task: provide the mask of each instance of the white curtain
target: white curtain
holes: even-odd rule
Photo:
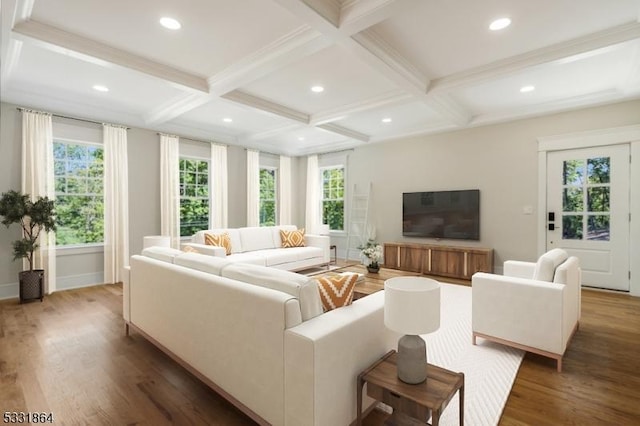
[[[260,157],[259,152],[255,150],[247,150],[247,226],[259,226],[260,192],[260,165],[259,161]]]
[[[279,203],[278,209],[279,215],[279,225],[287,225],[292,223],[292,217],[291,213],[292,203],[291,185],[292,187],[291,176],[291,158],[287,156],[280,156],[279,171],[279,189],[278,187]]]
[[[307,157],[307,175],[306,198],[306,233],[317,233],[322,222],[321,218],[320,193],[320,188],[318,160],[317,155],[312,155]]]
[[[170,237],[171,248],[180,248],[180,210],[179,165],[179,138],[174,135],[160,134],[160,189],[161,235]]]
[[[52,123],[51,114],[33,111],[23,110],[22,121],[22,193],[30,195],[31,200],[35,201],[39,197],[47,197],[51,200],[55,200]],[[42,232],[39,237],[39,249],[34,252],[34,269],[45,269],[44,291],[48,294],[56,292],[56,245],[54,232]],[[22,262],[24,269],[29,268],[26,259]]]
[[[103,124],[104,158],[104,279],[105,283],[114,283],[123,281],[123,269],[128,265],[129,249],[129,237],[128,228],[129,224],[128,203],[128,167],[127,144],[127,131],[125,127],[107,124]]]
[[[223,145],[211,144],[211,188],[213,192],[212,197],[213,206],[210,210],[210,226],[212,229],[219,228],[227,228],[228,224],[227,214],[228,210],[228,186],[227,181],[228,177],[227,170],[227,147]]]

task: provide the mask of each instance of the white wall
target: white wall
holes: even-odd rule
[[[474,128],[453,132],[366,145],[355,149],[349,156],[349,185],[373,182],[373,190],[371,199],[372,221],[377,230],[377,240],[381,242],[402,241],[433,243],[432,239],[402,237],[401,226],[402,204],[402,192],[457,189],[481,189],[481,219],[480,242],[442,240],[441,244],[479,246],[493,248],[496,271],[501,271],[501,264],[508,259],[533,260],[537,258],[538,170],[537,137],[636,124],[640,124],[640,100],[502,124]],[[344,253],[344,238],[332,237],[332,243],[337,244],[340,252]],[[532,206],[533,215],[523,214],[524,206]],[[640,263],[636,253],[632,262]]]

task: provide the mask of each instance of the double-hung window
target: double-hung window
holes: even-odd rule
[[[259,176],[260,178],[260,196],[259,219],[260,226],[272,226],[276,225],[277,209],[276,210],[277,200],[277,169],[265,167],[261,167]]]
[[[54,140],[53,148],[54,152],[54,170],[56,205],[56,242],[58,246],[65,246],[102,243],[104,239],[104,199],[103,195],[104,151],[101,145],[61,140]]]
[[[209,161],[195,158],[186,158],[182,157],[179,162],[180,172],[180,236],[191,236],[197,232],[209,228],[209,212],[210,208],[209,199]]]
[[[344,200],[345,190],[345,170],[343,166],[336,166],[332,167],[320,168],[322,191],[321,195],[322,211],[322,222],[329,225],[330,230],[344,230],[344,218],[345,204]]]

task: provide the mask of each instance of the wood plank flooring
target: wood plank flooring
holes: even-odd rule
[[[51,412],[59,425],[254,425],[252,421],[182,368],[139,335],[125,336],[122,316],[122,287],[105,285],[56,293],[43,300],[21,305],[15,300],[0,301],[0,411]],[[553,360],[530,354],[526,355],[503,413],[500,425],[580,425],[601,424],[640,425],[640,298],[583,289],[582,321],[565,357],[562,373],[557,373]],[[368,282],[378,283],[388,276],[416,275],[383,269],[379,275],[367,274]],[[387,415],[374,410],[365,420],[365,425],[374,426],[382,425]]]

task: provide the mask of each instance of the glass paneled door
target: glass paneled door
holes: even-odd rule
[[[566,249],[572,255],[579,257],[582,270],[582,285],[618,290],[629,291],[629,212],[629,145],[615,145],[601,147],[552,152],[548,153],[547,172],[547,249],[558,247]]]

